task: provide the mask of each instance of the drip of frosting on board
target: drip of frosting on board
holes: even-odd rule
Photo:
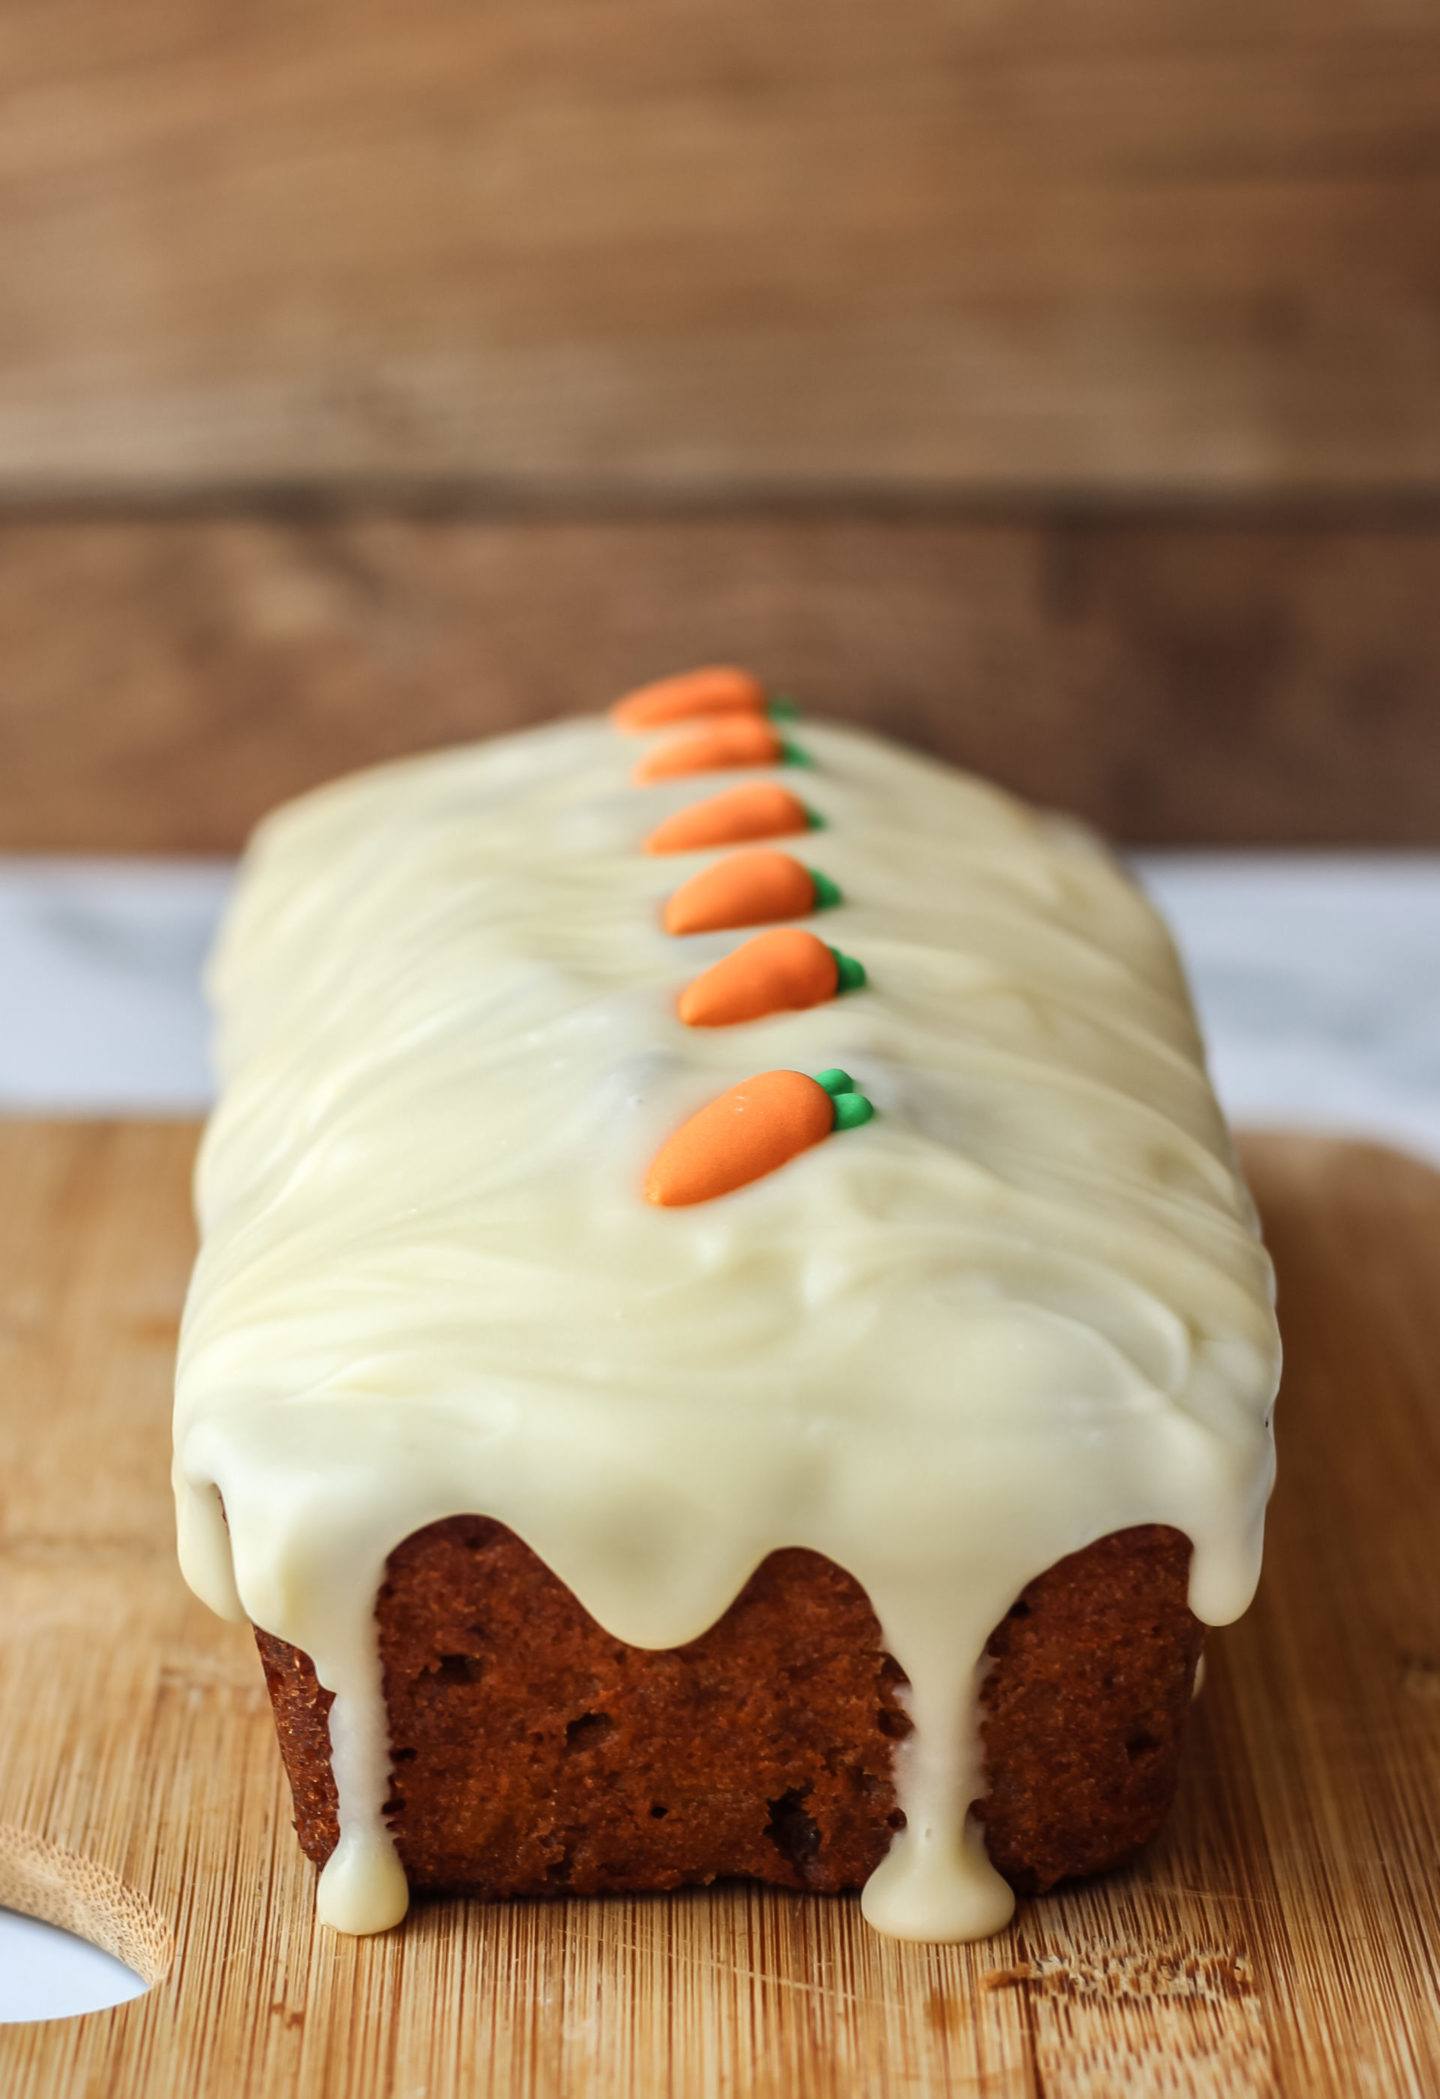
[[[806,807],[769,780],[694,802],[692,781],[630,784],[631,751],[606,722],[570,722],[379,769],[317,792],[268,819],[253,842],[211,970],[221,1091],[196,1170],[202,1244],[181,1335],[174,1466],[183,1568],[198,1594],[308,1652],[327,1691],[342,1841],[320,1880],[320,1915],[341,1930],[379,1930],[403,1913],[407,1894],[385,1818],[389,1765],[373,1606],[391,1550],[430,1521],[474,1511],[513,1527],[617,1641],[678,1648],[713,1625],[769,1551],[798,1545],[826,1554],[864,1586],[911,1690],[895,1777],[907,1824],[863,1895],[866,1916],[901,1938],[969,1938],[997,1928],[1012,1906],[970,1811],[985,1789],[977,1691],[989,1633],[1030,1579],[1099,1536],[1140,1523],[1170,1523],[1192,1538],[1191,1607],[1210,1625],[1239,1615],[1257,1574],[1278,1356],[1269,1274],[1169,940],[1148,903],[1087,834],[883,740],[806,719],[838,937],[868,965],[866,994],[768,1013],[734,1034],[681,1020],[665,870],[643,849],[695,854],[811,828]],[[759,1178],[678,1208],[645,1201],[646,1172],[677,1132],[754,1070],[788,1071],[830,1100],[831,1128]],[[733,943],[699,928],[684,935],[693,974],[723,962]],[[846,1091],[878,1111],[856,1135],[835,1130]]]

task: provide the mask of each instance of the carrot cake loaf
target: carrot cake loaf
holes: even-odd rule
[[[201,1245],[181,1336],[174,1461],[182,1568],[203,1600],[255,1628],[322,1920],[349,1933],[396,1924],[414,1886],[497,1895],[663,1889],[737,1874],[816,1892],[856,1888],[875,1928],[907,1939],[973,1939],[1001,1926],[1021,1892],[1122,1862],[1165,1815],[1204,1630],[1244,1611],[1258,1576],[1278,1361],[1272,1281],[1170,940],[1150,904],[1086,830],[879,738],[781,710],[749,674],[721,667],[648,686],[611,711],[373,770],[306,796],[261,825],[211,967],[221,1090],[196,1169]]]

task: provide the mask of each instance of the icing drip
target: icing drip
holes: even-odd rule
[[[959,1660],[958,1624],[952,1624],[933,1666],[922,1667],[908,1704],[915,1731],[897,1749],[897,1794],[905,1806],[906,1826],[862,1892],[862,1914],[875,1928],[891,1936],[920,1941],[973,1940],[998,1931],[1015,1909],[1014,1892],[988,1861],[980,1828],[967,1807],[985,1788],[976,1716],[981,1672]]]
[[[956,773],[867,737],[807,722],[808,785],[841,901],[826,926],[868,970],[866,993],[719,1027],[686,1027],[675,1008],[685,984],[735,950],[734,933],[666,934],[664,902],[726,839],[651,859],[642,842],[693,802],[694,781],[630,786],[633,748],[602,724],[580,721],[375,771],[312,795],[262,826],[212,967],[222,1093],[196,1171],[202,1246],[181,1335],[175,1471],[183,1568],[199,1595],[307,1651],[328,1690],[343,1842],[321,1880],[321,1916],[344,1931],[380,1930],[404,1911],[404,1884],[383,1819],[389,1761],[372,1611],[388,1553],[423,1524],[470,1511],[508,1523],[619,1641],[678,1647],[713,1625],[770,1550],[799,1545],[827,1554],[864,1585],[912,1691],[896,1779],[908,1824],[863,1896],[871,1923],[900,1937],[973,1937],[999,1926],[1011,1907],[967,1813],[984,1789],[975,1697],[986,1637],[1027,1582],[1064,1555],[1134,1523],[1170,1523],[1193,1539],[1191,1606],[1212,1625],[1239,1615],[1257,1576],[1278,1357],[1269,1275],[1167,937],[1146,903],[1089,837]],[[644,1201],[645,1170],[672,1134],[747,1071],[815,1072],[834,1085],[841,1067],[877,1115],[720,1199],[668,1210]]]
[[[356,1670],[352,1684],[334,1700],[329,1717],[333,1774],[342,1808],[340,1841],[321,1872],[317,1895],[318,1920],[346,1932],[361,1935],[386,1930],[403,1919],[408,1907],[408,1884],[381,1814],[389,1791],[389,1745],[382,1721],[383,1701],[378,1656],[368,1671]]]

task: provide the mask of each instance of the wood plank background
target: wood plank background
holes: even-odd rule
[[[1131,843],[1426,844],[1440,840],[1440,533],[1404,524],[1241,524],[1072,518],[965,520],[891,511],[567,519],[354,511],[0,523],[0,846],[98,850],[232,850],[272,802],[355,764],[603,703],[633,681],[693,660],[738,655],[817,710],[871,722],[1045,801],[1072,807]]]
[[[1440,840],[1440,14],[1423,0],[613,0],[415,0],[402,11],[343,0],[0,0],[0,848],[232,849],[263,806],[345,765],[602,701],[635,678],[714,654],[744,657],[815,704],[874,721],[1140,842],[1429,844]]]
[[[193,1241],[187,1187],[195,1131],[187,1125],[0,1125],[0,1337],[7,1399],[0,1426],[0,1876],[46,1845],[68,1848],[71,1890],[157,1981],[150,1995],[107,2013],[0,2030],[4,2099],[153,2099],[160,2094],[302,2094],[311,2099],[694,2099],[1118,2099],[1432,2099],[1440,2084],[1440,1571],[1434,1549],[1440,1430],[1435,1394],[1440,1178],[1416,1162],[1371,1149],[1291,1136],[1251,1141],[1245,1155],[1276,1262],[1288,1359],[1278,1421],[1282,1461],[1259,1598],[1247,1617],[1213,1637],[1178,1807],[1162,1838],[1129,1871],[1025,1903],[1003,1935],[974,1947],[902,1946],[864,1928],[854,1898],[808,1898],[735,1885],[673,1897],[503,1904],[426,1902],[397,1933],[346,1941],[313,1925],[314,1872],[299,1853],[254,1643],[189,1597],[175,1568],[167,1464],[171,1358]]]
[[[1435,489],[1440,483],[1440,15],[1423,0],[813,0],[414,0],[402,10],[338,0],[9,0],[0,15],[0,492],[439,481],[565,494],[996,489],[1045,493]]]

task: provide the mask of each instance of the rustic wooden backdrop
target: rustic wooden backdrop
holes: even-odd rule
[[[1423,0],[769,0],[252,0],[0,0],[0,846],[227,849],[274,796],[367,757],[600,701],[632,679],[711,653],[738,654],[815,703],[876,720],[1141,840],[1428,843],[1440,839],[1440,8]]]

